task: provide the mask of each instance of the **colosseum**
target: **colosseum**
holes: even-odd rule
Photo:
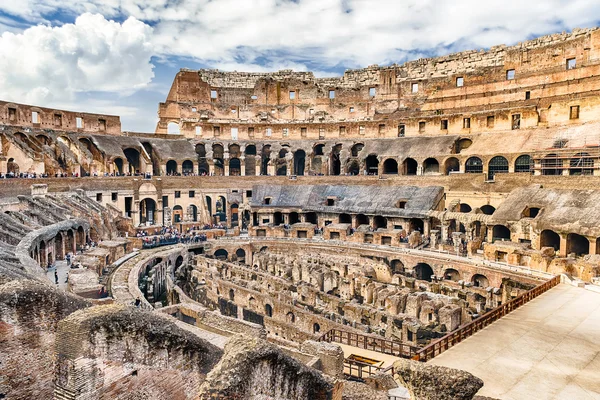
[[[92,400],[97,399],[389,399],[600,399],[600,157],[600,28],[592,28],[541,37],[514,45],[348,71],[338,78],[319,78],[310,72],[249,73],[182,69],[177,73],[164,102],[159,104],[155,133],[122,132],[120,116],[61,110],[2,101],[0,110],[0,399]]]

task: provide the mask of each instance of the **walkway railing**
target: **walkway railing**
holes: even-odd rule
[[[367,335],[336,329],[331,329],[320,337],[319,341],[339,343],[355,347],[403,358],[412,358],[416,356],[419,349],[417,347],[384,338],[379,338]]]
[[[344,373],[347,377],[352,378],[359,380],[363,380],[370,377],[370,376],[379,374],[383,370],[381,367],[366,363],[348,359],[346,358],[344,361]]]
[[[546,282],[530,290],[485,314],[481,317],[461,327],[418,351],[414,358],[412,359],[425,362],[431,359],[445,351],[506,315],[537,297],[560,283],[561,278],[559,274]]]

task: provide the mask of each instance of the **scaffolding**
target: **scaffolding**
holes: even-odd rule
[[[583,146],[573,147],[567,147],[569,140],[566,138],[559,138],[554,141],[553,145],[549,148],[532,152],[531,157],[531,171],[540,175],[563,175],[564,171],[569,175],[594,175],[596,170],[600,170],[600,140],[596,140],[594,144],[590,144],[584,143]],[[539,150],[542,146],[535,146]]]

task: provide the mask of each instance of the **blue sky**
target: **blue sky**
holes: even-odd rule
[[[269,71],[282,69],[311,70],[318,76],[341,75],[345,69],[365,67],[372,64],[387,65],[426,56],[435,56],[463,50],[486,48],[498,44],[512,44],[544,34],[600,25],[600,2],[596,0],[531,0],[527,2],[512,0],[378,0],[28,0],[0,0],[0,99],[51,107],[121,115],[124,130],[153,132],[157,119],[158,103],[165,99],[173,78],[180,68],[214,68],[243,71]]]

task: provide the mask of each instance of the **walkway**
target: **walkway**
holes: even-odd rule
[[[504,400],[539,399],[575,399],[579,400],[600,399],[600,320],[600,294],[562,283],[433,359],[430,364],[466,370],[483,379],[485,384],[478,394]]]

